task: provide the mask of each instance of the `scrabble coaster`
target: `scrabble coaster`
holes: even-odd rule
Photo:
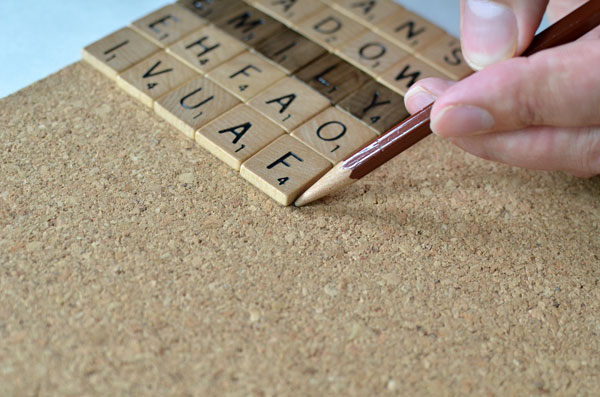
[[[261,91],[282,78],[285,77],[285,73],[264,58],[256,54],[249,52],[245,52],[226,62],[212,71],[208,73],[208,77],[235,95],[243,101],[246,101],[253,97]]]
[[[244,163],[240,169],[241,176],[257,187],[279,203],[286,206],[292,204],[299,195],[315,182],[331,168],[331,163],[296,139],[288,135],[283,135]]]
[[[160,48],[130,28],[122,28],[116,32],[86,47],[82,51],[82,55],[83,59],[112,79],[116,79],[118,74],[160,50]]]
[[[404,9],[391,0],[178,0],[176,4],[165,6],[83,49],[82,56],[88,63],[116,81],[119,87],[155,110],[157,114],[233,168],[280,203],[288,205],[329,168],[378,135],[383,133],[407,117],[403,96],[412,85],[423,77],[442,76],[458,79],[470,72],[462,57],[459,41],[424,19]]]
[[[288,77],[281,80],[249,101],[248,104],[270,119],[288,132],[290,132],[301,124],[317,114],[326,108],[330,106],[330,102],[324,97],[305,84],[294,78]]]
[[[159,46],[163,48],[176,41],[187,34],[207,24],[206,22],[185,8],[176,4],[172,4],[164,7],[134,22],[131,26]]]
[[[119,75],[117,81],[120,87],[124,90],[147,106],[152,107],[154,100],[183,83],[198,75],[195,72],[162,50]]]
[[[294,131],[292,136],[297,138],[326,158],[335,164],[344,159],[370,140],[374,139],[376,135],[371,129],[352,116],[336,108],[332,107],[321,113]]]
[[[196,134],[196,142],[227,164],[236,170],[240,169],[241,164],[278,137],[284,134],[282,128],[276,125],[247,105],[240,105],[233,109],[199,130]]]
[[[337,105],[339,108],[353,115],[375,130],[378,135],[383,134],[409,116],[404,104],[404,98],[390,89],[374,81],[372,81],[364,86],[359,90],[349,96]]]
[[[211,81],[203,77],[199,77],[170,92],[159,99],[155,104],[155,110],[158,115],[162,117],[181,131],[189,138],[194,139],[196,130],[210,121],[218,117],[241,102],[238,99]]]
[[[214,26],[210,25],[185,37],[168,48],[167,52],[201,74],[205,74],[212,70],[224,62],[245,51],[246,47],[240,42]]]

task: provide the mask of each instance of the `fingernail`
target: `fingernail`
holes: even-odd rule
[[[418,111],[425,108],[432,103],[437,99],[431,92],[420,86],[416,86],[408,91],[405,97],[405,104],[407,108],[411,111]]]
[[[512,9],[503,4],[487,0],[467,0],[462,21],[462,39],[464,55],[470,65],[478,70],[497,62],[513,57],[516,53],[518,40],[518,29],[516,17]]]
[[[492,115],[484,109],[475,106],[465,105],[460,105],[456,106],[448,106],[434,116],[431,122],[431,128],[436,134],[447,137],[455,137],[475,135],[491,130],[495,126],[495,121]]]

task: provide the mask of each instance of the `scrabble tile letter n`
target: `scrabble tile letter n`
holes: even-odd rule
[[[294,138],[288,135],[284,135],[278,139],[242,165],[241,176],[266,193],[282,205],[290,205],[298,196],[315,182],[326,172],[331,168],[331,163]]]

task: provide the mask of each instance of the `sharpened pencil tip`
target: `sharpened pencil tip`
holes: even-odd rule
[[[343,162],[340,162],[300,196],[295,202],[294,205],[298,207],[302,207],[339,190],[355,182],[355,180],[350,178],[351,170],[343,167]]]

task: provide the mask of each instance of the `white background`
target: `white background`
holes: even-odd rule
[[[172,2],[163,0],[102,0],[98,1],[76,0],[0,0],[0,97],[6,96],[80,59],[80,52],[82,48],[158,8]],[[459,15],[458,0],[398,0],[400,4],[426,17],[456,36],[459,32]]]

